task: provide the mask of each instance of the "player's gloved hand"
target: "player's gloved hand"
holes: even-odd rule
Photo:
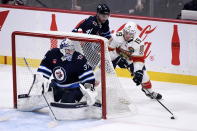
[[[37,90],[41,90],[42,93],[47,92],[49,87],[49,83],[47,79],[43,77],[44,76],[40,73],[34,74],[35,76],[34,87],[38,88],[37,89]]]
[[[98,95],[93,86],[93,84],[87,83],[83,84],[85,85],[80,84],[80,89],[85,97],[86,97],[87,103],[87,105],[91,105],[95,104],[97,95]]]
[[[95,89],[93,85],[94,84],[86,83],[85,82],[84,86],[86,89],[90,89],[91,91],[95,91]]]
[[[134,75],[133,80],[136,84],[137,86],[141,84],[143,77],[143,71],[141,70],[139,70],[135,72]]]
[[[112,61],[114,69],[117,65],[121,68],[127,68],[129,64],[128,64],[127,60],[120,56],[119,56],[114,60]]]

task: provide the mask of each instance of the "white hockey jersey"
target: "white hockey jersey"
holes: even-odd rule
[[[112,35],[112,40],[109,44],[108,47],[112,61],[116,59],[119,56],[121,56],[125,58],[128,62],[128,63],[132,63],[133,61],[134,67],[134,72],[138,70],[142,70],[142,69],[144,65],[144,45],[142,41],[139,37],[135,37],[135,38],[129,41],[128,42],[124,40],[123,33],[123,32],[119,31],[121,32],[117,32],[113,34]]]

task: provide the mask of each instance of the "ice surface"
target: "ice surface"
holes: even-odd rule
[[[32,131],[58,131],[62,130],[67,131],[150,131],[197,131],[197,94],[197,85],[188,85],[172,83],[158,82],[154,81],[152,82],[154,90],[162,94],[164,99],[161,102],[171,110],[174,114],[176,118],[175,120],[170,120],[171,114],[164,109],[157,101],[151,100],[144,95],[140,88],[135,86],[131,79],[127,78],[119,78],[122,84],[128,92],[133,102],[133,112],[131,116],[126,117],[122,117],[105,120],[97,120],[93,119],[72,121],[53,121],[48,114],[48,109],[46,108],[41,110],[37,112],[20,112],[14,109],[13,110],[12,95],[12,71],[10,66],[0,65],[0,127],[0,131],[21,131],[25,130]]]

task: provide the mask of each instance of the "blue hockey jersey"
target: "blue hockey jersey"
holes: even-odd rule
[[[81,54],[80,53],[75,51],[72,57],[71,61],[67,60],[60,51],[60,49],[59,48],[56,48],[49,50],[46,54],[39,67],[37,71],[42,73],[44,77],[48,79],[53,75],[55,84],[59,87],[66,88],[75,88],[79,87],[79,83],[85,84],[83,83],[89,83],[94,84],[95,80],[94,74],[91,66],[87,63],[87,59]]]
[[[86,19],[81,21],[75,28],[74,30],[73,28],[73,32],[78,32],[78,29],[82,29],[83,33],[91,34],[96,35],[98,35],[106,38],[109,39],[111,38],[109,26],[109,22],[108,19],[105,23],[99,24],[97,20],[96,16],[90,16],[90,17]]]

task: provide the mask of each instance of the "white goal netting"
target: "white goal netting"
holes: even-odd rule
[[[12,49],[13,51],[13,58],[15,56],[16,63],[12,65],[16,67],[16,74],[14,75],[16,79],[15,84],[15,94],[27,94],[32,84],[33,80],[33,74],[35,74],[39,65],[45,54],[51,47],[52,44],[57,44],[58,48],[60,43],[64,38],[72,38],[76,50],[84,55],[94,70],[95,73],[98,80],[102,82],[95,88],[99,95],[98,99],[102,102],[102,108],[106,108],[102,110],[102,116],[103,118],[112,116],[117,114],[130,112],[129,105],[131,102],[124,89],[120,83],[112,64],[109,55],[107,45],[108,40],[102,37],[91,35],[75,33],[55,32],[25,32],[27,33],[21,32],[14,34],[15,38],[12,43],[14,45]],[[33,88],[30,94],[36,94],[38,91]],[[15,95],[15,103],[16,105],[18,100]],[[106,94],[101,93],[105,89]],[[105,66],[105,69],[102,68]],[[104,44],[102,48],[103,42]]]

